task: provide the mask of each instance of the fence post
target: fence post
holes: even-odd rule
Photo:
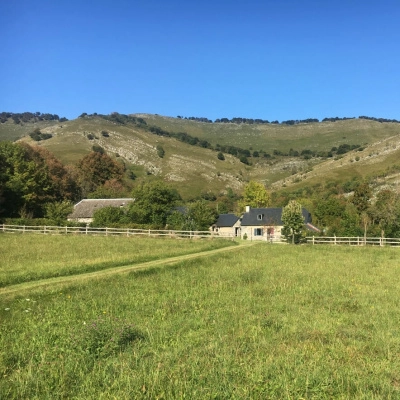
[[[88,225],[86,225],[86,227],[85,232],[87,236],[88,233]]]
[[[312,243],[314,246],[315,242],[315,238],[313,234],[312,239]]]
[[[336,235],[334,235],[334,245],[336,245]]]
[[[108,228],[106,226],[106,236],[108,236]]]

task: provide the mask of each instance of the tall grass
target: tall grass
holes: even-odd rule
[[[179,263],[173,266],[67,286],[62,289],[12,299],[0,298],[1,333],[0,338],[0,391],[4,398],[17,399],[69,398],[86,399],[102,398],[197,399],[312,399],[334,398],[347,399],[397,399],[400,395],[400,317],[398,248],[302,247],[260,244],[237,251]]]
[[[155,240],[144,238],[77,236],[46,236],[30,234],[0,234],[0,288],[12,284],[53,277],[78,274],[108,268],[144,262],[163,258],[215,249],[235,244],[234,242],[225,240],[202,240],[184,241],[166,238]]]

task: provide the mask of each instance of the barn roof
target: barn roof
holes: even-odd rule
[[[84,199],[75,205],[72,214],[68,215],[68,219],[88,218],[92,218],[95,211],[102,208],[109,206],[116,207],[124,207],[129,203],[135,200],[132,198],[120,198],[116,199]]]

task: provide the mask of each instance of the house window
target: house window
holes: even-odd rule
[[[260,220],[260,222],[263,218],[264,214],[258,214],[257,216],[257,220]]]
[[[261,236],[263,235],[263,231],[262,228],[255,228],[254,231],[254,236]]]

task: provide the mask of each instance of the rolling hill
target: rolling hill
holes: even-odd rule
[[[400,161],[400,124],[395,122],[381,122],[365,119],[354,119],[286,125],[282,124],[247,124],[202,122],[181,118],[175,118],[146,114],[131,114],[133,119],[122,123],[97,115],[85,116],[69,121],[44,121],[15,124],[12,119],[0,124],[0,140],[21,140],[46,147],[65,163],[73,164],[91,150],[93,146],[100,146],[109,154],[125,164],[137,176],[160,177],[178,189],[185,199],[206,192],[220,193],[230,187],[235,191],[240,191],[244,184],[251,179],[260,181],[273,189],[291,190],[332,180],[343,181],[356,178],[375,177],[377,184],[397,185],[399,179]],[[218,158],[218,149],[233,146],[248,151],[250,165],[243,164],[239,158],[224,152],[225,161]],[[209,148],[182,142],[176,138],[180,131],[207,143]],[[28,135],[35,129],[52,135],[51,139],[35,142]],[[341,155],[330,150],[343,146],[356,148]],[[161,146],[165,156],[160,157],[156,149]],[[150,127],[156,127],[157,134],[151,132]],[[131,123],[136,120],[142,123]]]

